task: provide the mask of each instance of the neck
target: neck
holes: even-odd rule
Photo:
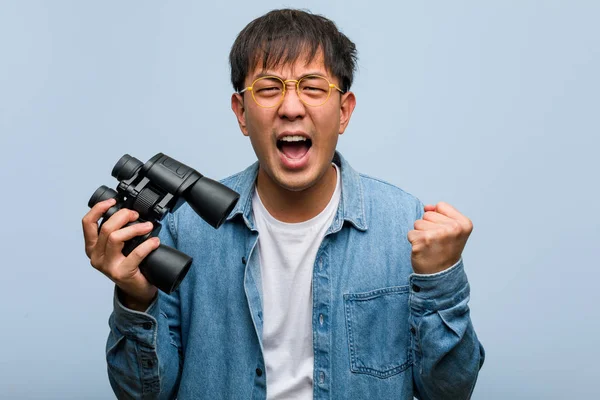
[[[274,183],[266,174],[263,170],[259,168],[257,180],[257,190],[263,204],[269,213],[275,218],[280,221],[288,223],[296,223],[306,221],[316,216],[324,210],[332,197],[336,187],[337,179],[336,168],[332,165],[315,185],[300,191],[290,191]]]

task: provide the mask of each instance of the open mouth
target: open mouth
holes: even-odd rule
[[[293,135],[295,136],[285,136],[277,141],[277,147],[287,158],[292,159],[300,159],[306,155],[312,145],[312,140],[303,136]]]

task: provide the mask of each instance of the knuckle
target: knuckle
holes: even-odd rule
[[[425,232],[423,235],[423,243],[428,246],[428,245],[432,244],[435,240],[435,233],[431,231],[425,231]]]
[[[127,210],[125,209],[121,209],[119,210],[111,216],[109,220],[115,220],[122,219],[127,212]]]
[[[112,245],[116,245],[120,243],[120,240],[115,230],[114,232],[113,232],[109,234],[107,240],[108,244]]]
[[[408,235],[408,239],[410,244],[411,244],[412,250],[414,251],[417,249],[419,242],[418,238],[414,236],[410,235]]]
[[[465,217],[466,221],[465,222],[466,232],[470,234],[473,230],[473,223],[469,218]]]
[[[126,278],[126,270],[127,269],[123,268],[123,263],[119,263],[121,264],[113,264],[104,271],[105,275],[110,279],[115,282],[119,282],[125,280]]]
[[[452,221],[449,226],[449,233],[454,236],[457,236],[461,234],[462,232],[462,226],[456,221]]]
[[[112,215],[109,219],[109,221],[118,221],[127,218],[128,214],[128,210],[126,209],[120,209]]]
[[[90,265],[94,268],[98,270],[102,270],[102,266],[100,263],[100,261],[96,256],[92,255],[92,256],[90,259]]]
[[[100,234],[107,236],[111,234],[111,229],[108,223],[108,222],[102,225],[100,229]]]
[[[152,228],[153,230],[153,225],[146,223],[141,223],[136,225],[138,231],[141,232],[149,232]]]
[[[145,246],[141,245],[135,248],[132,254],[134,254],[135,258],[139,260],[143,259],[148,253],[149,252],[147,248],[149,246]]]
[[[119,268],[118,270],[117,268],[114,274],[114,278],[116,281],[123,282],[131,278],[131,274],[125,269],[123,268]]]
[[[448,226],[447,226],[443,228],[441,232],[440,237],[441,240],[445,240],[456,237],[457,235],[454,229],[454,227]]]
[[[120,269],[119,269],[116,268],[109,271],[107,271],[106,275],[112,280],[115,282],[121,282],[123,281],[125,277],[123,273]]]

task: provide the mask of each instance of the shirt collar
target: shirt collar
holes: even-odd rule
[[[329,231],[330,232],[340,231],[343,221],[348,221],[359,230],[364,231],[367,229],[367,223],[365,215],[363,187],[359,173],[355,171],[337,150],[332,161],[340,168],[341,172],[342,195],[334,221]],[[241,195],[239,200],[227,219],[228,222],[240,215],[249,229],[255,230],[254,222],[252,212],[252,198],[254,193],[259,164],[257,161],[246,169],[233,177],[233,182],[230,187]]]

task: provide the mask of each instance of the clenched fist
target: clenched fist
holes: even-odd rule
[[[464,248],[473,228],[472,222],[449,204],[441,202],[436,205],[426,205],[424,209],[425,212],[422,219],[415,221],[413,230],[408,233],[408,239],[412,246],[411,262],[414,272],[420,274],[432,274],[445,270],[459,261]]]

